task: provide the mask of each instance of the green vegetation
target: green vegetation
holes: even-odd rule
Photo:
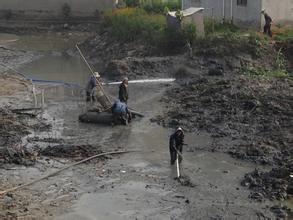
[[[170,0],[166,1],[158,0],[141,0],[140,3],[140,7],[144,9],[145,11],[155,13],[164,13],[166,10],[167,7],[170,11],[175,11],[181,9],[181,0]]]
[[[262,68],[244,68],[242,69],[242,73],[243,73],[250,76],[255,77],[255,76],[258,77],[275,77],[279,78],[288,77],[289,75],[287,71],[278,69],[271,70],[267,70]]]
[[[243,68],[242,71],[245,74],[252,76],[271,77],[276,77],[280,78],[285,77],[289,77],[289,74],[286,69],[285,59],[282,53],[281,49],[280,49],[277,54],[276,58],[275,63],[276,68],[269,69],[265,69],[260,67],[254,68]]]
[[[270,43],[270,39],[254,31],[244,31],[239,29],[232,24],[228,23],[213,22],[213,20],[207,19],[204,21],[206,33],[205,37],[197,37],[196,26],[192,24],[185,25],[180,29],[167,28],[166,16],[162,13],[151,13],[139,7],[133,8],[125,8],[107,12],[104,17],[103,30],[105,30],[116,40],[120,42],[128,42],[139,41],[146,45],[150,48],[165,53],[170,53],[184,51],[188,48],[196,55],[200,55],[217,57],[230,56],[244,54],[249,54],[253,60],[258,60],[258,66],[251,67],[242,69],[242,74],[246,74],[251,76],[274,77],[285,77],[290,76],[286,70],[286,62],[281,50],[277,51]],[[293,32],[287,31],[280,35],[284,38],[290,37]],[[269,62],[269,66],[264,64]],[[130,4],[136,4],[135,2]]]
[[[152,41],[154,37],[160,34],[166,26],[166,20],[164,15],[156,14],[149,14],[142,9],[136,8],[126,8],[124,9],[120,9],[113,12],[109,12],[105,14],[104,27],[109,28],[111,35],[115,38],[120,41],[131,41],[141,39],[149,41]]]
[[[283,28],[285,29],[280,28],[280,31],[274,31],[274,39],[280,41],[284,41],[293,40],[293,28]]]
[[[170,50],[177,49],[186,45],[186,41],[192,44],[196,37],[196,27],[193,25],[186,25],[180,30],[171,29],[167,28],[166,19],[165,15],[159,14],[147,13],[144,9],[136,8],[125,8],[123,9],[116,10],[113,12],[109,12],[105,14],[104,24],[103,26],[110,32],[112,37],[119,41],[126,42],[137,40],[141,40],[157,48],[164,50]]]
[[[239,31],[239,28],[234,25],[230,23],[226,22],[223,23],[210,18],[205,18],[204,21],[205,31],[206,35],[208,35],[218,33],[228,33],[226,32],[237,33],[235,32]]]

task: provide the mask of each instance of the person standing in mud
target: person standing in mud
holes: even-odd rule
[[[127,124],[130,123],[131,119],[131,113],[129,111],[126,103],[120,101],[120,100],[116,100],[111,109],[113,116],[113,121],[115,125],[120,124],[119,122],[120,122],[125,125],[129,125]]]
[[[99,82],[98,81],[100,80],[100,76],[98,72],[95,72],[90,78],[90,79],[86,87],[86,101],[88,102],[92,101],[96,101],[96,99],[94,95],[94,91],[93,93],[95,87],[96,87]]]
[[[119,87],[119,100],[122,102],[127,104],[128,98],[129,97],[128,90],[128,79],[129,78],[125,77]]]
[[[180,164],[182,160],[182,156],[181,156],[183,148],[184,140],[184,136],[183,129],[180,127],[178,127],[175,131],[170,137],[169,142],[169,147],[171,159],[171,164],[172,166],[175,162],[177,158],[177,153],[179,157],[178,159]],[[179,155],[178,153],[179,151]]]
[[[265,11],[266,10],[262,10],[261,12],[264,16],[265,22],[263,33],[268,35],[268,36],[272,37],[271,27],[272,19]]]

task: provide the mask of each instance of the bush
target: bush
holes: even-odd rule
[[[230,23],[226,22],[223,23],[210,18],[205,18],[204,21],[205,31],[207,35],[215,33],[223,33],[230,32],[234,33],[238,31],[240,29],[234,25]]]
[[[70,17],[71,13],[71,8],[69,4],[68,3],[64,3],[62,6],[62,13],[65,18],[66,18]]]
[[[191,44],[189,45],[193,45],[193,43],[196,39],[197,34],[196,31],[196,27],[195,25],[190,23],[191,24],[188,24],[184,25],[182,30],[183,32],[183,36],[185,40],[189,43]]]
[[[125,0],[125,3],[127,7],[135,7],[139,6],[139,0]]]
[[[157,0],[145,0],[147,1],[142,0],[140,6],[142,8],[146,11],[148,12],[157,13],[164,13],[165,9],[167,8],[172,11],[177,11],[175,10],[181,9],[181,0],[171,0],[167,1]]]
[[[124,9],[118,9],[113,12],[109,12],[105,14],[104,27],[110,27],[109,32],[110,31],[113,37],[121,41],[131,41],[143,38],[145,40],[151,41],[154,36],[159,32],[160,32],[165,28],[166,24],[166,20],[163,15],[153,14],[147,14],[143,9],[135,8],[126,8]]]
[[[103,26],[103,29],[107,29],[110,33],[112,37],[119,41],[128,42],[137,40],[141,40],[152,47],[154,47],[164,51],[169,51],[169,52],[180,49],[185,47],[186,43],[192,44],[196,38],[196,27],[192,24],[188,24],[183,26],[182,30],[178,30],[167,27],[166,21],[166,17],[164,15],[160,14],[147,13],[146,11],[140,8],[126,8],[120,9],[106,13]]]

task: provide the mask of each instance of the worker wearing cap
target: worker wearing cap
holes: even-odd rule
[[[95,72],[90,78],[88,84],[87,82],[86,93],[86,100],[87,102],[92,101],[96,101],[95,97],[93,92],[95,87],[97,86],[99,79],[100,81],[100,76],[98,72]]]
[[[264,29],[263,33],[268,35],[268,36],[272,37],[271,27],[272,19],[265,11],[264,8],[261,12],[264,16],[265,22]]]
[[[184,133],[182,128],[180,127],[178,127],[175,131],[170,137],[169,142],[169,147],[171,159],[171,164],[172,166],[175,162],[176,161],[178,152],[179,152],[179,163],[182,161],[182,157],[180,154],[182,154],[183,147],[184,141]]]
[[[128,92],[128,79],[129,78],[125,77],[119,87],[119,99],[120,101],[126,103],[127,105],[128,97],[129,97]]]

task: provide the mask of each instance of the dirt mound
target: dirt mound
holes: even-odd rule
[[[293,104],[292,101],[292,81],[284,79],[254,79],[244,76],[235,75],[226,77],[204,76],[199,77],[169,90],[166,96],[162,101],[168,103],[168,109],[165,114],[156,118],[155,121],[165,126],[175,127],[179,125],[190,131],[203,130],[209,132],[216,141],[217,145],[213,150],[217,150],[227,152],[239,158],[252,160],[264,163],[269,163],[273,161],[281,162],[283,157],[288,155],[289,146],[293,141],[292,128],[291,130]],[[220,141],[225,138],[229,140],[225,144]]]
[[[24,113],[23,115],[21,111],[12,110],[8,108],[0,108],[0,153],[1,151],[0,158],[1,163],[13,163],[27,165],[32,165],[36,161],[36,157],[38,153],[38,147],[26,141],[24,137],[29,134],[34,130],[45,129],[49,129],[49,126],[43,122],[41,122],[32,114]]]
[[[268,198],[272,200],[283,200],[287,199],[291,195],[293,195],[293,178],[290,176],[293,171],[293,164],[289,164],[278,168],[274,168],[268,172],[260,172],[258,169],[253,172],[245,175],[245,176],[240,185],[247,187],[253,191],[250,195],[250,198],[261,201],[265,198]]]
[[[178,62],[178,58],[170,57],[152,57],[136,58],[131,57],[119,60],[111,60],[107,66],[105,71],[103,75],[107,78],[114,80],[120,80],[126,76],[132,79],[137,79],[161,77],[169,77],[174,74],[174,68],[176,62]]]
[[[86,145],[64,145],[66,144],[63,145],[49,146],[42,151],[41,154],[45,156],[59,157],[64,158],[72,158],[76,159],[85,158],[98,154],[102,153],[104,151],[102,151],[100,146]]]

